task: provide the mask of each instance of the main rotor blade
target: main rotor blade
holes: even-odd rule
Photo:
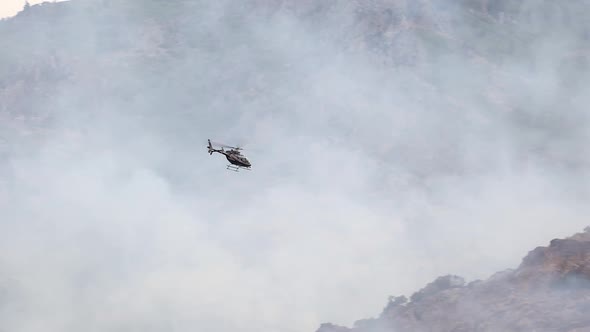
[[[237,149],[242,150],[242,148],[241,147],[237,147],[226,145],[224,144],[211,141],[211,144],[214,145],[227,148]]]

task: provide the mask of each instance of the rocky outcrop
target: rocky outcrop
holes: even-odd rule
[[[392,297],[379,318],[358,321],[354,327],[347,329],[329,324],[322,325],[317,332],[384,332],[411,331],[422,332],[513,331],[552,331],[577,332],[590,331],[590,239],[590,227],[583,232],[564,239],[553,239],[548,246],[535,248],[526,255],[517,269],[502,271],[483,281],[476,281],[466,284],[462,278],[455,276],[440,277],[419,291],[412,295],[409,302],[405,301],[405,297]]]

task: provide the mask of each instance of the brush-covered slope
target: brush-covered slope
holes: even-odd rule
[[[410,297],[409,301],[403,296],[393,297],[378,318],[357,321],[354,328],[339,327],[331,324],[324,324],[317,332],[333,332],[416,331],[444,332],[491,331],[532,331],[547,332],[552,331],[575,332],[590,331],[590,319],[588,315],[590,308],[590,227],[585,232],[563,239],[555,239],[546,247],[538,247],[528,253],[516,269],[499,272],[486,280],[467,283],[461,277],[455,276],[440,277]]]

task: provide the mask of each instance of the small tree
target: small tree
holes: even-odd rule
[[[29,4],[28,0],[26,0],[25,3],[23,10],[24,11],[28,10],[30,8],[30,4]]]

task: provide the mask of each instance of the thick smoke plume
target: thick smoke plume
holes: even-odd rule
[[[530,248],[581,230],[588,222],[588,86],[588,1],[505,1],[411,1],[188,1],[75,0],[35,6],[0,24],[0,319],[2,331],[269,331],[311,331],[327,320],[345,325],[380,311],[388,294],[410,294],[441,275],[452,273],[474,280],[515,265]],[[254,167],[251,172],[227,172],[223,156],[207,154],[206,139],[243,146]]]

